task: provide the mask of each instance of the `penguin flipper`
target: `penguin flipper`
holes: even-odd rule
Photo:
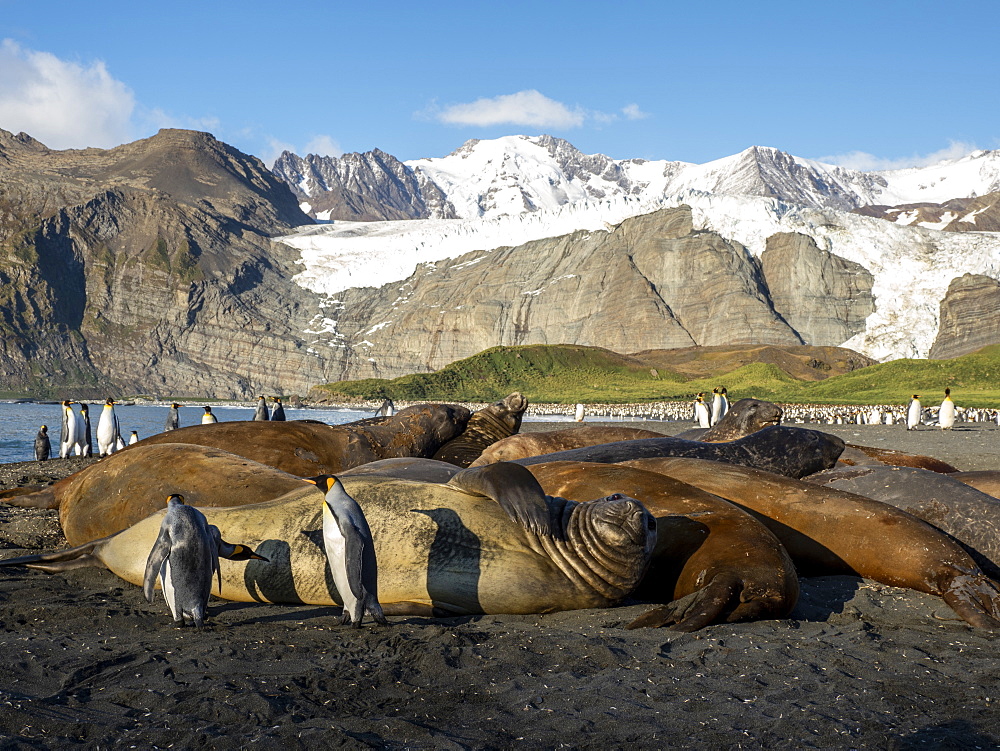
[[[496,501],[513,520],[535,534],[552,536],[553,532],[548,503],[543,489],[533,475],[523,466],[506,462],[499,462],[492,464],[463,470],[455,474],[446,484],[468,493],[485,496]]]
[[[156,581],[161,572],[164,561],[168,558],[170,550],[170,540],[169,533],[166,529],[161,527],[159,534],[148,556],[143,579],[143,593],[148,602],[153,602]]]

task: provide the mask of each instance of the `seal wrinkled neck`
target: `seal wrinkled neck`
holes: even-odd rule
[[[565,531],[565,541],[558,541],[552,538],[540,537],[548,552],[570,578],[586,585],[611,601],[619,600],[635,589],[646,570],[655,544],[655,520],[637,500],[621,495],[580,504],[562,499],[551,500],[565,504],[561,514]]]

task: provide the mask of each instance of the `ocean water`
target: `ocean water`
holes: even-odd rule
[[[34,460],[33,446],[35,437],[41,425],[47,425],[54,456],[58,457],[62,406],[58,403],[22,403],[0,402],[0,464]],[[140,439],[162,432],[170,405],[116,405],[115,409],[123,439],[127,442],[131,431],[135,430]],[[336,425],[371,417],[374,412],[342,409],[291,409],[285,406],[287,420],[310,419]],[[212,405],[212,410],[220,422],[251,420],[254,414],[254,407]],[[203,409],[201,405],[183,406],[179,409],[181,427],[200,424]],[[91,422],[94,449],[96,453],[96,432],[104,402],[87,403]],[[74,404],[74,409],[78,411],[80,406]]]

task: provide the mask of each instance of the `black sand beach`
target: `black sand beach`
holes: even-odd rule
[[[275,748],[408,748],[421,749],[512,748],[786,748],[963,749],[1000,747],[1000,664],[995,633],[970,629],[938,598],[849,577],[802,579],[802,600],[788,620],[715,626],[690,635],[660,630],[625,631],[622,626],[650,607],[637,602],[614,609],[535,615],[439,619],[392,617],[390,628],[337,626],[338,609],[211,602],[209,627],[176,629],[162,600],[147,604],[140,590],[105,571],[85,569],[58,575],[7,570],[0,573],[0,636],[4,667],[0,675],[0,748],[130,747],[235,749],[271,742]],[[962,469],[1000,469],[1000,428],[969,424],[949,433],[928,429],[909,433],[900,426],[841,426],[826,429],[852,442],[936,456]],[[54,512],[0,508],[0,554],[5,558],[63,545]],[[73,468],[51,463],[0,466],[0,488],[23,483],[21,477],[65,474]],[[682,423],[633,423],[673,434],[690,426]],[[525,423],[525,431],[568,426]]]

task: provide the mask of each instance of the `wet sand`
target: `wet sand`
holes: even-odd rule
[[[999,656],[995,634],[971,629],[935,597],[848,577],[803,578],[801,602],[788,620],[713,626],[694,634],[621,628],[650,605],[629,602],[620,608],[539,615],[435,619],[398,617],[389,628],[337,626],[339,609],[211,602],[211,625],[202,630],[174,628],[162,599],[146,604],[139,589],[105,571],[84,569],[56,575],[10,570],[0,571],[0,635],[4,668],[0,673],[0,748],[124,747],[239,748],[270,741],[277,748],[501,749],[506,748],[790,748],[962,749],[1000,746]],[[853,442],[933,455],[964,469],[1000,469],[1000,428],[970,425],[949,433],[927,429],[908,434],[901,426],[823,428]],[[0,556],[9,557],[63,545],[54,512],[0,507]],[[29,463],[0,467],[0,488],[20,483],[13,476],[45,475],[42,467]],[[675,433],[690,426],[682,423],[625,423]],[[525,431],[566,426],[525,423]]]

